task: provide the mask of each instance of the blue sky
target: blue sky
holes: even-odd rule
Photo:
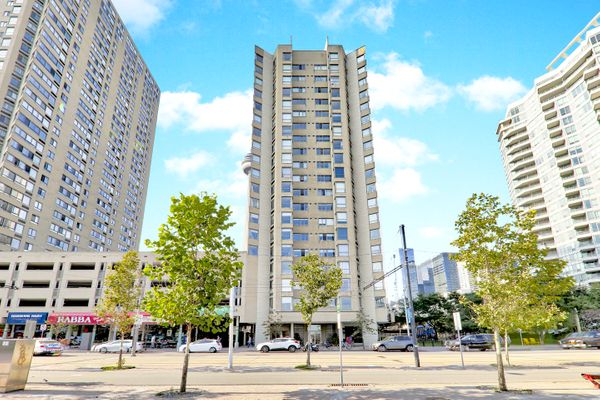
[[[497,122],[503,117],[506,105],[530,88],[534,78],[544,73],[544,68],[599,10],[592,1],[522,1],[339,0],[335,1],[297,0],[281,1],[113,0],[163,93],[161,101],[142,237],[155,238],[158,226],[166,220],[171,195],[204,191],[217,193],[221,203],[232,206],[237,225],[230,233],[242,247],[246,200],[246,180],[239,166],[243,155],[248,152],[252,104],[249,90],[253,81],[253,56],[255,44],[271,52],[278,44],[292,41],[295,49],[322,49],[327,35],[331,43],[342,44],[348,52],[366,44],[374,125],[376,164],[380,202],[385,263],[388,270],[400,241],[398,226],[405,223],[409,247],[414,247],[417,263],[451,248],[449,244],[455,237],[453,223],[471,193],[484,191],[509,200],[495,135]]]

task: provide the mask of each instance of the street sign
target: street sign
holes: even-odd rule
[[[454,312],[453,315],[455,330],[458,331],[462,331],[461,317],[460,312]]]

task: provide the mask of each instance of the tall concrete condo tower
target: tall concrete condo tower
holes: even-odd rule
[[[302,256],[314,253],[339,266],[343,272],[343,283],[339,300],[346,336],[353,331],[350,325],[363,315],[370,323],[370,328],[362,331],[363,342],[368,345],[377,339],[376,323],[388,321],[383,281],[367,289],[362,288],[383,274],[379,217],[376,190],[365,53],[365,47],[346,54],[340,45],[327,45],[323,51],[293,50],[291,45],[280,45],[272,55],[257,47],[255,53],[254,112],[252,127],[252,148],[243,163],[244,170],[249,176],[249,205],[247,239],[248,258],[243,272],[241,322],[254,332],[257,342],[265,338],[265,322],[270,318],[281,318],[284,335],[298,335],[307,341],[309,333],[315,341],[325,340],[335,331],[336,307],[334,303],[317,313],[310,329],[303,324],[300,313],[293,309],[300,293],[290,284],[292,263]]]
[[[600,21],[600,12],[560,53],[547,68],[548,72],[535,80],[533,89],[524,97],[509,106],[504,120],[499,123],[497,134],[513,204],[522,209],[537,211],[535,229],[539,236],[539,245],[548,249],[550,258],[560,258],[569,262],[564,274],[575,277],[577,283],[585,285],[600,281],[600,101],[600,28],[594,28]]]
[[[160,91],[110,0],[53,1],[35,0],[16,0],[0,2],[0,151],[0,250],[117,251],[136,249],[139,245]]]

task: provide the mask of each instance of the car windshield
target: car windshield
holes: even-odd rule
[[[389,336],[385,338],[381,341],[393,341],[395,340],[395,336]]]

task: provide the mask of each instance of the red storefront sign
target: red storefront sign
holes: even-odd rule
[[[85,312],[81,312],[77,313],[55,313],[51,314],[48,318],[48,324],[55,324],[82,325],[96,325],[103,324],[103,320],[99,317],[93,313]]]
[[[103,325],[110,324],[110,321],[106,321],[96,315],[96,314],[88,312],[77,312],[73,313],[54,313],[49,315],[48,320],[48,324],[58,324],[77,325]],[[139,313],[129,313],[130,316],[137,316],[141,323],[153,323],[149,313],[143,312]]]

